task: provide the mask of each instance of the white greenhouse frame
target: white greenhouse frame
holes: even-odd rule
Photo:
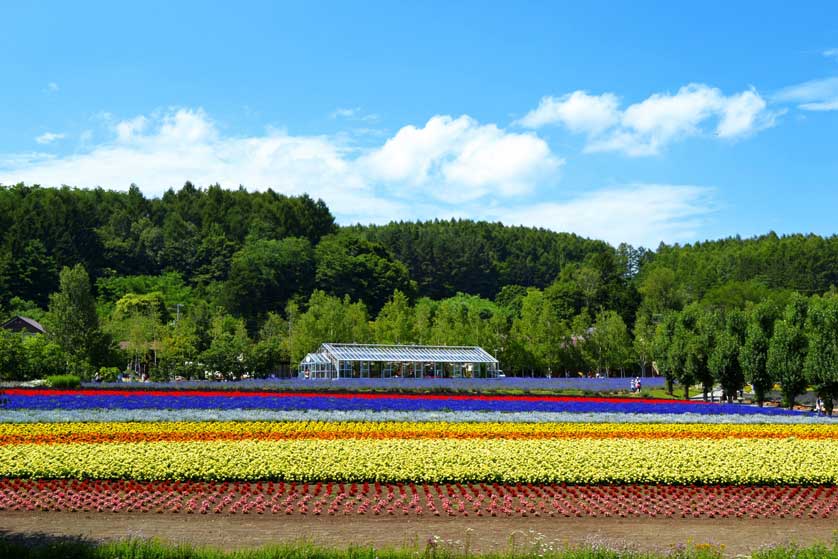
[[[500,372],[498,360],[479,346],[438,346],[323,343],[316,352],[308,354],[299,364],[298,377],[310,379],[371,378],[497,378]]]

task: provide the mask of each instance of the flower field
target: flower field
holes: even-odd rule
[[[672,400],[533,396],[328,392],[222,392],[207,390],[54,390],[14,389],[5,391],[6,405],[0,411],[0,511],[87,511],[222,514],[375,515],[617,517],[745,517],[838,518],[838,422],[788,410]]]
[[[670,486],[660,485],[608,485],[604,486],[464,484],[401,484],[320,482],[311,484],[276,482],[165,482],[49,480],[6,480],[0,481],[0,511],[127,512],[206,514],[250,514],[467,516],[637,517],[744,518],[838,518],[838,489],[834,487]]]

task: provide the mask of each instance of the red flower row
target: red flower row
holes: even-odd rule
[[[238,513],[324,515],[346,514],[460,516],[649,517],[838,518],[838,490],[835,486],[815,487],[615,485],[607,486],[460,484],[437,484],[431,485],[366,483],[360,484],[323,483],[301,484],[278,482],[151,482],[92,480],[34,480],[4,479],[0,482],[0,510],[24,511],[147,512],[161,513],[230,514]]]

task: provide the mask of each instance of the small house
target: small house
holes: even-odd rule
[[[0,326],[1,328],[15,332],[23,332],[28,335],[45,334],[46,331],[40,323],[31,318],[20,316],[15,316]]]

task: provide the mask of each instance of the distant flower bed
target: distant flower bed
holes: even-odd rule
[[[483,379],[453,378],[363,378],[319,379],[281,378],[269,379],[248,379],[237,381],[200,381],[85,383],[84,387],[121,388],[132,387],[168,389],[277,390],[344,390],[463,391],[473,392],[496,391],[531,391],[574,390],[601,392],[630,391],[632,378],[589,378],[585,377],[555,378],[529,378],[507,377]],[[659,388],[665,385],[663,377],[642,377],[643,388]]]
[[[214,423],[225,421],[313,421],[336,422],[356,421],[373,422],[402,422],[406,421],[459,423],[482,422],[527,423],[656,423],[681,424],[699,423],[708,424],[838,424],[838,416],[831,418],[809,414],[786,415],[748,414],[649,413],[593,412],[580,413],[566,412],[420,411],[323,410],[237,409],[0,409],[0,423],[135,422],[160,422],[197,421]]]
[[[149,390],[145,391],[105,389],[69,390],[10,389],[5,392],[8,409],[236,409],[306,410],[435,411],[558,412],[591,413],[604,412],[666,414],[689,413],[708,414],[731,414],[800,415],[800,412],[779,408],[761,408],[731,404],[712,404],[707,402],[642,398],[609,398],[525,395],[521,396],[490,395],[355,393],[302,392],[240,392]]]

